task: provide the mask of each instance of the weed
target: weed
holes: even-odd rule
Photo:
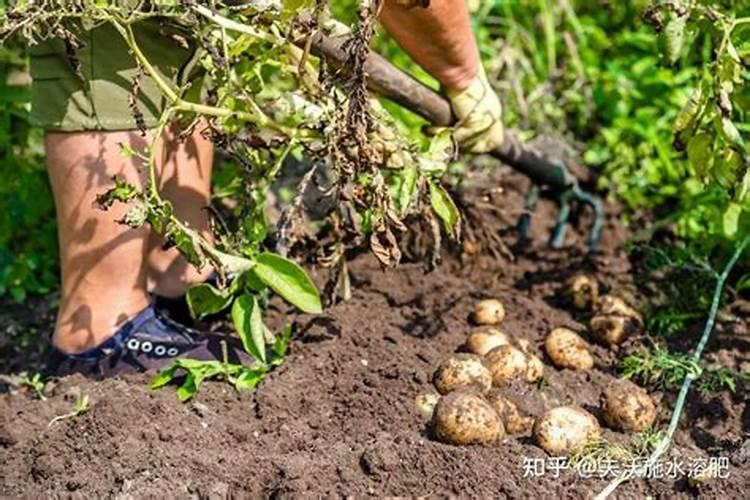
[[[573,469],[583,468],[590,469],[594,466],[600,466],[604,464],[612,465],[614,470],[622,469],[625,465],[630,465],[648,456],[653,450],[656,444],[664,434],[650,428],[635,435],[627,443],[614,443],[601,437],[589,438],[584,445],[570,456],[568,464]]]
[[[45,402],[47,398],[44,391],[45,389],[45,381],[40,373],[36,373],[31,376],[26,376],[20,381],[20,385],[28,388],[32,390],[38,399],[39,399]]]
[[[679,385],[689,373],[699,377],[703,370],[702,364],[692,359],[690,355],[683,353],[671,353],[657,345],[653,350],[643,349],[638,353],[632,354],[623,359],[620,365],[621,374],[625,378],[639,379],[643,383],[663,388],[673,388]]]
[[[89,396],[84,394],[77,397],[72,411],[68,413],[61,415],[55,417],[49,422],[48,427],[52,426],[55,423],[67,419],[75,418],[89,411],[91,407],[90,404]]]

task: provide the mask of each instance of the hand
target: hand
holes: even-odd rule
[[[454,137],[462,150],[473,153],[487,153],[502,145],[504,138],[504,133],[502,121],[502,107],[499,99],[490,85],[484,71],[480,66],[478,74],[470,83],[468,87],[462,90],[455,90],[447,89],[446,93],[450,101],[454,114],[458,120],[454,130]]]

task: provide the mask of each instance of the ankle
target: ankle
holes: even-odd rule
[[[148,306],[149,300],[145,293],[135,297],[131,297],[128,302],[84,301],[80,299],[65,301],[61,306],[52,339],[53,346],[66,354],[79,354],[100,345],[113,336],[122,325],[142,311]]]

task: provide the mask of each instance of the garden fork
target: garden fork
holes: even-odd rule
[[[553,160],[525,144],[512,132],[506,130],[503,144],[490,154],[531,179],[534,184],[526,198],[525,209],[518,222],[519,233],[522,239],[527,239],[531,220],[531,213],[542,195],[556,200],[561,207],[549,240],[549,246],[559,249],[563,244],[572,203],[582,203],[592,208],[594,218],[587,237],[588,249],[595,250],[598,246],[604,221],[604,205],[599,197],[581,188],[578,178],[561,162]],[[419,82],[378,54],[371,52],[365,64],[369,90],[389,99],[421,116],[435,126],[449,126],[455,121],[448,99]],[[330,37],[318,31],[309,41],[312,52],[335,66],[345,67],[349,57],[343,47],[347,40],[347,36]]]

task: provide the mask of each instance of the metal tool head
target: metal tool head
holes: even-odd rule
[[[560,210],[556,219],[555,225],[549,237],[549,246],[557,249],[563,246],[568,223],[570,218],[573,204],[580,204],[587,205],[593,210],[593,220],[586,239],[587,248],[591,251],[596,251],[600,242],[605,216],[604,203],[599,197],[582,189],[576,180],[564,189],[544,189],[537,185],[533,185],[528,194],[524,206],[524,212],[521,216],[518,223],[519,236],[523,240],[528,240],[531,221],[531,215],[535,209],[540,197],[552,198],[558,203]]]

